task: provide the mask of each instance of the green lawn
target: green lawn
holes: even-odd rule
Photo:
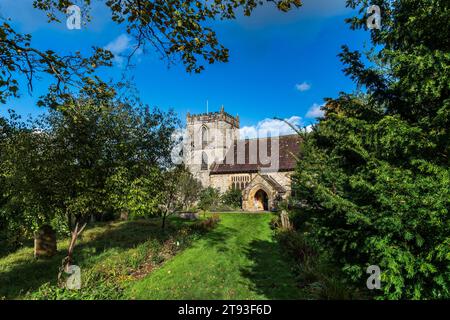
[[[296,282],[290,270],[290,266],[283,257],[279,245],[272,238],[272,231],[269,226],[271,214],[228,213],[221,215],[221,222],[217,228],[207,234],[187,249],[168,262],[162,267],[141,280],[132,284],[125,293],[127,298],[136,299],[295,299],[302,298],[300,290],[295,286]]]
[[[268,213],[259,214],[239,213],[220,213],[221,222],[216,228],[205,233],[197,233],[189,229],[193,222],[171,217],[166,232],[162,232],[159,219],[120,222],[98,223],[88,228],[83,234],[75,250],[75,263],[81,267],[83,288],[79,291],[61,290],[56,285],[57,272],[68,245],[68,239],[58,241],[58,254],[51,259],[34,260],[32,243],[7,256],[0,257],[0,298],[13,299],[292,299],[303,298],[290,271],[291,267],[282,255],[278,243],[272,239],[273,233],[269,226],[272,215]]]
[[[0,298],[13,299],[33,298],[46,299],[116,299],[121,298],[121,288],[128,282],[133,280],[133,274],[141,269],[143,265],[157,265],[167,260],[167,246],[174,243],[174,239],[187,239],[179,236],[179,231],[193,222],[174,218],[170,218],[165,232],[162,232],[160,219],[99,223],[90,226],[80,237],[74,252],[74,263],[81,267],[82,275],[83,289],[68,293],[55,290],[57,276],[61,261],[67,253],[69,239],[58,240],[58,254],[50,259],[33,259],[33,247],[31,243],[11,254],[0,258]],[[39,288],[48,284],[54,289],[49,294],[45,293],[35,297],[29,295],[36,293]]]

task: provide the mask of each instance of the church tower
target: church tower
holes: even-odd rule
[[[186,120],[187,142],[185,146],[186,150],[185,159],[185,164],[194,177],[201,181],[203,186],[206,187],[210,184],[209,178],[210,168],[213,163],[220,163],[224,161],[225,155],[235,140],[239,139],[239,116],[234,117],[225,112],[223,105],[219,112],[214,112],[192,115],[188,112]]]

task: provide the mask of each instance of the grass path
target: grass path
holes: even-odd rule
[[[294,286],[296,282],[290,271],[290,266],[282,256],[278,243],[272,239],[272,231],[269,226],[271,214],[253,214],[231,213],[221,215],[221,221],[218,227],[196,242],[192,246],[169,261],[162,267],[141,280],[132,284],[126,292],[126,298],[137,299],[296,299],[301,298],[300,290]]]

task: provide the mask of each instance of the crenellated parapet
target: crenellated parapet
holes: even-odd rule
[[[196,123],[211,123],[221,121],[223,121],[229,124],[238,129],[240,126],[240,121],[238,115],[235,117],[228,113],[224,111],[224,107],[222,106],[219,112],[211,112],[192,115],[188,112],[186,117],[186,121],[188,125],[192,125]]]

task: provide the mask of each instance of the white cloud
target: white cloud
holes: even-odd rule
[[[314,118],[323,117],[324,115],[324,111],[320,108],[324,105],[320,105],[316,103],[315,102],[308,111],[305,116],[307,118]]]
[[[304,82],[300,84],[296,84],[295,86],[298,91],[302,92],[310,90],[311,86],[309,83],[305,82]]]
[[[120,54],[127,50],[130,46],[130,40],[131,40],[129,36],[125,34],[121,34],[121,35],[107,45],[106,46],[105,48],[115,54]]]
[[[109,43],[104,47],[105,50],[109,50],[114,56],[114,61],[120,66],[122,66],[124,62],[132,52],[136,48],[131,42],[132,38],[126,34],[121,34],[115,39]],[[133,55],[140,55],[143,51],[139,48]]]
[[[267,118],[257,123],[259,124],[255,126],[245,126],[240,129],[240,138],[243,139],[248,138],[267,137],[268,135],[273,136],[277,136],[290,134],[294,134],[295,132],[288,124],[283,121]],[[293,116],[284,120],[297,127],[301,125],[301,117],[297,116]]]

